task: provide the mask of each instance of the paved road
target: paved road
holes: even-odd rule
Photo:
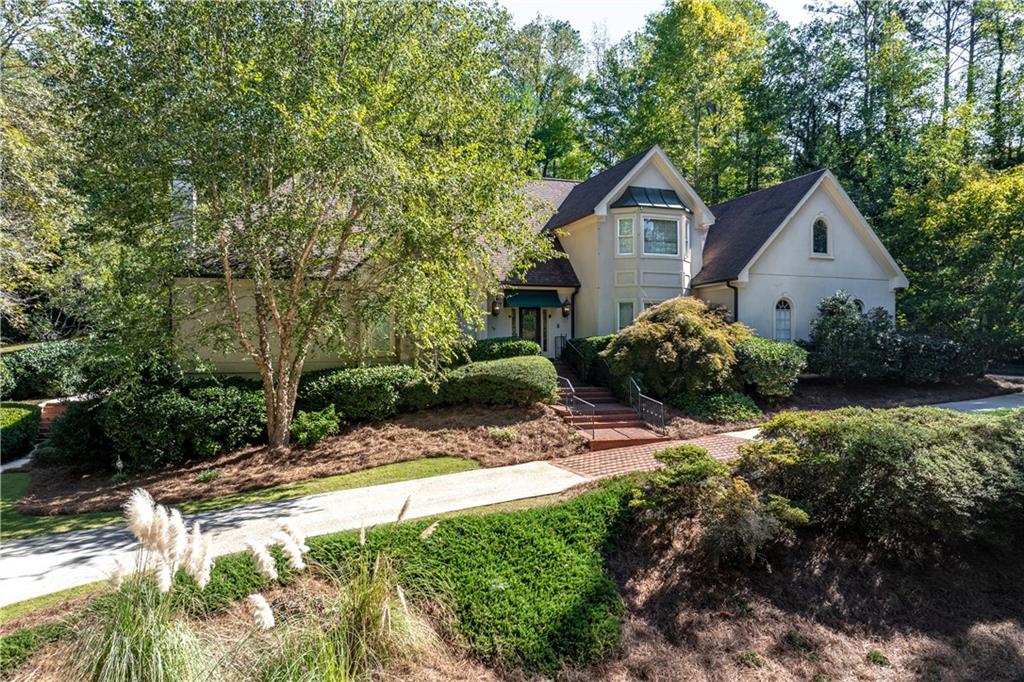
[[[1018,392],[1009,394],[976,399],[937,404],[934,406],[962,412],[981,413],[997,409],[1024,409],[1024,392]]]
[[[244,550],[246,539],[266,540],[277,527],[277,518],[287,518],[309,536],[395,521],[406,499],[411,501],[405,518],[416,518],[487,505],[558,493],[588,479],[543,461],[497,468],[484,469],[318,495],[189,516],[185,521],[200,520],[204,529],[214,533],[216,555]],[[130,557],[138,543],[121,525],[32,538],[5,543],[0,548],[0,574],[3,578],[0,593],[0,606],[107,578],[120,557]]]

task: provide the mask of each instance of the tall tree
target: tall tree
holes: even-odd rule
[[[507,52],[506,67],[508,77],[519,93],[524,107],[534,119],[532,137],[540,158],[540,171],[543,176],[559,175],[570,177],[580,172],[579,146],[581,133],[577,112],[582,80],[580,74],[583,68],[586,52],[578,32],[567,22],[538,17],[521,28],[514,37]]]
[[[182,268],[178,274],[205,278],[173,290],[176,301],[204,311],[200,324],[224,330],[224,348],[241,349],[258,368],[264,389],[270,445],[287,444],[298,383],[310,352],[353,345],[364,327],[382,319],[425,351],[422,361],[449,358],[463,337],[464,325],[480,324],[480,298],[495,287],[503,269],[549,253],[549,245],[533,233],[528,219],[534,210],[523,193],[529,163],[524,144],[528,131],[507,82],[501,78],[494,36],[505,29],[501,15],[482,7],[442,1],[426,3],[118,3],[99,0],[82,4],[75,16],[79,35],[65,83],[69,100],[82,113],[87,187],[100,237],[127,251],[165,254],[152,259]]]

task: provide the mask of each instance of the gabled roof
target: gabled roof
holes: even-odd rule
[[[521,277],[508,277],[504,283],[508,285],[578,287],[580,282],[561,244],[556,237],[554,241],[554,247],[557,252],[563,254],[535,264]],[[526,192],[533,198],[551,204],[557,209],[576,186],[581,184],[577,181],[548,178],[528,182]],[[546,229],[546,222],[541,218],[533,222],[533,227],[537,232]],[[545,210],[541,215],[548,215]]]
[[[703,251],[703,266],[691,282],[692,287],[736,279],[751,260],[793,210],[828,170],[822,169],[758,191],[753,192],[711,207],[716,220],[707,235]]]
[[[559,206],[557,211],[545,225],[549,229],[563,226],[590,215],[598,204],[640,163],[653,147],[649,147],[641,152],[622,161],[583,182],[575,185]]]

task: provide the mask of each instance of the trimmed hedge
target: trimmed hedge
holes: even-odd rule
[[[3,355],[1,372],[4,376],[0,383],[5,399],[47,398],[71,396],[84,390],[85,382],[81,366],[82,344],[74,339],[43,343],[26,349]]]
[[[539,356],[530,356],[471,363],[455,369],[444,378],[436,400],[447,405],[469,404],[488,405],[504,404],[525,405],[537,402],[553,402],[557,395],[557,375],[551,361]]]
[[[514,357],[538,355],[542,352],[539,344],[531,340],[512,337],[504,337],[500,338],[493,338],[476,341],[474,345],[469,349],[468,354],[471,361],[476,362]]]
[[[1024,516],[1024,410],[1001,416],[976,416],[935,408],[901,408],[886,410],[848,408],[823,412],[782,412],[764,425],[762,435],[770,441],[742,446],[743,467],[769,490],[806,503],[813,517],[830,525],[852,530],[886,547],[917,552],[934,545],[987,541],[999,545],[1010,544],[1021,535],[1020,519]]]
[[[737,364],[735,370],[738,381],[761,398],[775,400],[791,396],[798,377],[807,364],[807,351],[792,343],[781,342],[754,336],[739,342],[736,347]]]
[[[41,409],[34,405],[9,405],[0,408],[0,459],[7,461],[15,459],[31,450],[39,431]]]
[[[351,368],[312,374],[301,383],[299,395],[300,403],[309,411],[319,411],[332,404],[339,419],[384,419],[398,413],[401,396],[408,387],[423,379],[423,372],[406,365],[384,366]]]
[[[295,443],[301,447],[312,447],[328,436],[337,434],[339,429],[339,421],[333,404],[321,410],[310,412],[299,410],[293,419],[290,429],[291,435]]]

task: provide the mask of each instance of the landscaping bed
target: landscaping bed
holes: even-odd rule
[[[911,386],[895,384],[872,382],[859,383],[855,382],[841,383],[834,380],[820,377],[804,377],[797,383],[793,395],[773,408],[772,412],[794,409],[809,410],[824,410],[850,406],[881,408],[924,405],[973,399],[1016,392],[1021,390],[1021,385],[989,375],[983,377],[966,379],[953,383],[942,383]]]
[[[142,473],[115,484],[109,471],[79,470],[69,467],[34,467],[29,493],[16,502],[17,511],[34,515],[67,514],[117,509],[134,487],[144,487],[156,497],[169,503],[206,499],[293,482],[342,474],[387,464],[430,457],[451,456],[475,460],[486,468],[573,455],[583,450],[583,442],[549,407],[538,404],[530,407],[474,407],[438,408],[401,415],[387,421],[356,425],[308,450],[294,447],[282,453],[255,446],[179,467]],[[215,477],[203,472],[217,472]]]

